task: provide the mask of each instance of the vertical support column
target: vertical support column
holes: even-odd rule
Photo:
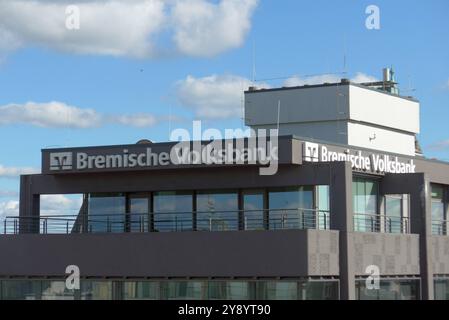
[[[20,178],[20,192],[19,215],[19,233],[39,233],[39,227],[40,205],[40,194],[32,194],[31,188],[32,182],[32,176],[22,175]]]
[[[350,162],[339,162],[331,164],[330,201],[331,223],[331,229],[339,231],[339,259],[340,281],[340,299],[345,300],[355,300],[355,282],[354,259],[354,254],[353,249],[350,244],[350,237],[353,230],[353,211],[352,188],[352,170]]]
[[[432,251],[433,251],[432,236],[432,227],[431,204],[431,185],[426,175],[424,174],[420,184],[419,194],[414,197],[419,199],[420,203],[421,219],[421,225],[419,226],[414,225],[412,220],[412,233],[419,232],[420,236],[420,267],[422,291],[422,299],[427,300],[434,300],[433,264]],[[417,205],[414,210],[418,209]],[[417,215],[416,211],[415,215]]]
[[[409,203],[410,207],[409,209],[410,233],[415,234],[419,234],[419,264],[421,283],[422,300],[434,300],[433,265],[432,223],[431,210],[431,185],[428,176],[424,173],[415,173],[413,174],[389,174],[384,177],[383,188],[386,193],[408,193],[410,197]]]

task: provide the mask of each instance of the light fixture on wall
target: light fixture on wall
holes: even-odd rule
[[[369,137],[370,142],[376,139],[376,133],[373,133],[373,135]]]

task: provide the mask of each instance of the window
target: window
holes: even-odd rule
[[[112,282],[106,281],[90,281],[86,280],[81,282],[81,300],[112,300]]]
[[[431,185],[431,204],[432,226],[432,233],[436,235],[443,235],[447,234],[447,228],[445,220],[446,220],[444,198],[444,190],[443,186],[439,185]]]
[[[366,280],[356,280],[356,298],[359,300],[420,300],[420,279],[380,279],[380,289],[368,289],[366,285]]]
[[[129,227],[128,228],[128,232],[145,232],[149,230],[149,221],[148,217],[149,209],[149,194],[130,194],[129,197],[129,213],[127,222]]]
[[[257,282],[257,290],[258,298],[264,300],[298,300],[298,281],[267,281],[265,282]]]
[[[197,229],[205,231],[217,231],[238,230],[238,193],[229,191],[216,191],[214,192],[198,192],[197,197]]]
[[[401,233],[408,232],[408,206],[406,205],[408,197],[407,195],[385,195],[385,218],[384,231],[388,233]]]
[[[41,293],[41,281],[23,280],[3,280],[1,288],[2,286],[1,296],[3,300],[39,300]]]
[[[339,297],[339,290],[338,281],[309,281],[304,283],[303,281],[301,291],[303,300],[337,300]]]
[[[214,281],[209,283],[209,299],[214,300],[245,300],[254,299],[253,285],[254,283],[242,281]]]
[[[270,229],[294,229],[315,228],[316,226],[315,212],[313,208],[314,202],[313,187],[306,186],[278,189],[269,191],[269,225]]]
[[[367,178],[355,177],[353,180],[353,207],[355,215],[354,216],[354,225],[355,231],[368,232],[373,232],[380,231],[380,228],[377,205],[378,201],[378,182]]]
[[[255,191],[244,191],[243,193],[244,227],[245,230],[264,230],[264,191],[253,190]]]
[[[154,205],[153,211],[154,213],[154,230],[159,232],[172,231],[184,231],[193,229],[192,217],[193,205],[193,192],[186,192],[172,191],[170,192],[155,192],[153,197]]]
[[[171,281],[163,284],[163,295],[166,299],[171,300],[202,300],[207,299],[207,283],[198,281]]]
[[[41,300],[75,300],[75,290],[71,290],[67,289],[66,284],[64,280],[58,281],[42,281],[42,287]]]
[[[321,230],[330,229],[330,195],[329,186],[325,185],[319,185],[321,186],[316,186],[316,190],[317,200],[316,200],[318,212],[317,213],[319,220],[319,229]]]
[[[449,278],[434,278],[434,296],[435,300],[449,300]]]
[[[123,283],[123,300],[156,300],[160,299],[160,282],[138,281],[128,281]]]
[[[88,227],[90,232],[124,232],[125,228],[125,215],[126,199],[124,194],[120,193],[114,193],[96,194],[89,194],[88,207],[88,220],[89,224]]]

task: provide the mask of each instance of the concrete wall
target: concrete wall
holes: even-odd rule
[[[352,120],[364,122],[408,132],[413,133],[420,133],[419,107],[419,102],[406,99],[393,95],[381,93],[358,86],[351,85],[349,90],[350,118]]]
[[[339,231],[327,231],[307,230],[308,237],[307,241],[308,249],[308,275],[312,276],[331,275],[339,276]]]
[[[420,275],[419,246],[419,236],[415,234],[401,235],[374,233],[362,233],[354,232],[349,235],[349,249],[354,251],[355,275],[367,275],[365,272],[367,266],[372,265],[377,265],[380,269],[382,275]]]
[[[449,275],[449,236],[432,236],[433,259],[433,274],[442,274]]]
[[[272,90],[249,92],[245,92],[245,124],[249,126],[257,125],[276,124],[278,117],[278,101],[281,101],[280,116],[280,123],[284,124],[288,123],[326,121],[340,119],[347,119],[349,114],[349,106],[348,97],[349,85],[332,85],[330,86],[312,86],[309,88],[286,88],[278,90]]]
[[[348,121],[340,120],[338,121],[324,121],[318,122],[296,123],[291,123],[283,124],[279,128],[279,135],[294,135],[310,139],[311,141],[315,140],[330,141],[341,144],[348,145],[348,137],[347,133],[348,129]],[[278,124],[271,124],[269,125],[252,126],[256,129],[276,129]]]
[[[375,126],[369,124],[349,122],[347,125],[348,129],[348,144],[352,146],[366,148],[411,156],[415,156],[415,137],[413,133],[402,132],[396,131],[388,130]]]
[[[79,265],[82,276],[121,277],[299,277],[311,275],[338,275],[338,231],[283,230],[283,231],[196,232],[121,234],[84,234],[62,235],[39,235],[29,234],[5,236],[0,236],[0,251],[3,257],[0,266],[0,276],[62,276],[67,265]]]

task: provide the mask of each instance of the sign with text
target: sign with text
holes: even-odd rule
[[[406,160],[397,156],[378,153],[374,151],[358,150],[340,148],[340,151],[335,147],[309,142],[304,142],[303,146],[304,158],[304,162],[326,162],[345,161],[350,162],[352,167],[354,170],[385,174],[386,173],[415,173],[416,169],[416,166],[413,159]]]

